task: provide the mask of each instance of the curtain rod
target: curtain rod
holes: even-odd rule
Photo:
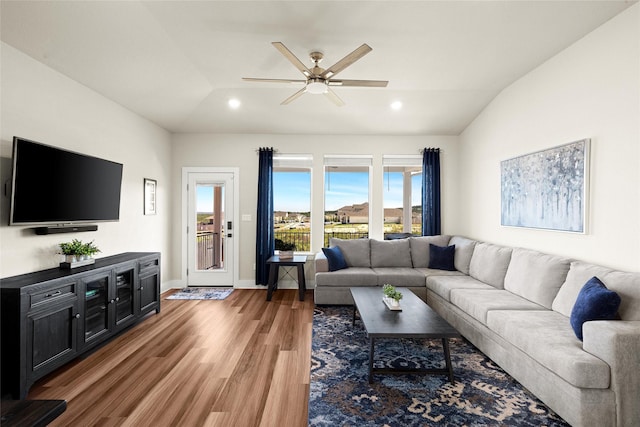
[[[258,153],[261,151],[259,150],[266,149],[271,149],[274,153],[278,152],[278,150],[273,148],[274,147],[260,147],[255,149],[255,152]]]

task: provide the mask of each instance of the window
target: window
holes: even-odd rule
[[[328,246],[330,237],[349,239],[369,237],[369,226],[370,208],[369,203],[370,171],[372,163],[372,156],[325,156],[324,162],[325,170],[324,247]]]
[[[422,156],[400,155],[384,155],[383,159],[384,181],[383,195],[384,205],[384,233],[387,238],[396,233],[410,233],[416,235],[422,235],[422,208],[421,201],[422,179]]]
[[[274,224],[275,250],[294,250],[300,252],[311,252],[311,176],[312,156],[303,154],[275,154],[273,161]]]

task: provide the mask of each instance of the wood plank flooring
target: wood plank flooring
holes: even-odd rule
[[[162,294],[161,314],[151,316],[83,359],[78,359],[37,382],[31,389],[27,399],[65,399],[68,403],[67,410],[50,426],[287,426],[307,426],[313,307],[313,291],[307,291],[304,302],[298,301],[298,290],[277,290],[271,302],[266,302],[266,290],[236,290],[225,300],[164,300],[170,293]]]

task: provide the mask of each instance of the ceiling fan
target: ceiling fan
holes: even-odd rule
[[[303,88],[284,100],[280,105],[286,105],[303,95],[304,93],[319,94],[323,94],[337,106],[342,106],[346,104],[339,98],[331,88],[333,86],[368,87],[386,87],[389,81],[371,80],[338,80],[334,79],[335,75],[349,66],[371,51],[373,49],[365,43],[327,69],[320,68],[319,64],[323,57],[323,53],[315,51],[310,53],[310,58],[314,65],[312,68],[307,68],[282,42],[272,42],[272,45],[279,51],[299,70],[304,74],[305,79],[296,80],[292,79],[243,78],[243,80],[248,81],[278,83],[305,84]]]

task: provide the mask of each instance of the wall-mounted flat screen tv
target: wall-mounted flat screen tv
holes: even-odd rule
[[[58,225],[104,221],[118,221],[119,217],[123,164],[77,153],[18,137],[13,138],[13,164],[10,214],[9,225]]]

